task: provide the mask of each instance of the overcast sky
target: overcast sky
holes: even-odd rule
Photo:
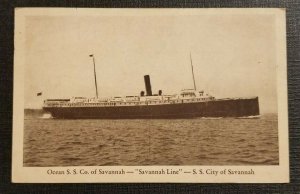
[[[218,98],[236,97],[259,96],[261,112],[277,112],[276,77],[276,48],[275,17],[267,14],[256,14],[239,13],[186,15],[166,14],[161,16],[148,14],[126,15],[119,16],[117,10],[115,15],[107,15],[87,16],[79,12],[75,15],[26,16],[25,46],[26,50],[25,67],[25,108],[40,108],[44,98],[68,98],[74,96],[95,97],[95,91],[92,59],[88,55],[95,54],[99,96],[103,97],[129,95],[137,95],[144,89],[143,75],[150,74],[153,94],[162,89],[164,94],[174,94],[185,88],[193,88],[193,84],[189,56],[191,51],[197,88],[202,89]],[[39,92],[43,92],[42,96],[35,96]]]

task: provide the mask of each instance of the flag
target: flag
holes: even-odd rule
[[[92,55],[90,55],[88,56],[93,57],[93,54],[90,54]]]
[[[42,92],[40,92],[36,94],[38,95],[36,96],[41,96],[42,94]]]

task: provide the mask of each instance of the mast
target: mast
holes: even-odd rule
[[[191,67],[193,79],[194,89],[196,92],[196,87],[194,74],[192,61],[191,51],[190,54]]]
[[[95,82],[96,96],[98,99],[98,94],[97,81],[96,75],[95,64],[95,59],[93,54],[90,54],[92,55],[88,55],[93,58],[94,70],[94,78]]]

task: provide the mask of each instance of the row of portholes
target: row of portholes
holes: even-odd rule
[[[70,107],[74,107],[81,106],[79,107],[86,106],[108,106],[125,105],[138,105],[159,104],[163,104],[168,102],[175,103],[191,102],[198,101],[202,101],[206,99],[204,98],[200,98],[195,99],[187,99],[183,100],[167,101],[163,101],[145,102],[133,102],[115,103],[95,103],[77,104],[59,104],[61,105],[55,104],[48,104],[48,106],[56,107],[65,106]]]

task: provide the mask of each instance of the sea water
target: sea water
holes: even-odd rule
[[[103,166],[108,165],[110,166],[121,165],[129,166],[134,165],[176,165],[278,165],[279,161],[278,144],[278,127],[276,114],[266,114],[258,118],[247,119],[225,118],[219,118],[215,119],[207,118],[181,119],[149,119],[103,120],[99,119],[85,120],[75,120],[53,119],[50,115],[39,116],[26,114],[24,122],[24,166]]]

